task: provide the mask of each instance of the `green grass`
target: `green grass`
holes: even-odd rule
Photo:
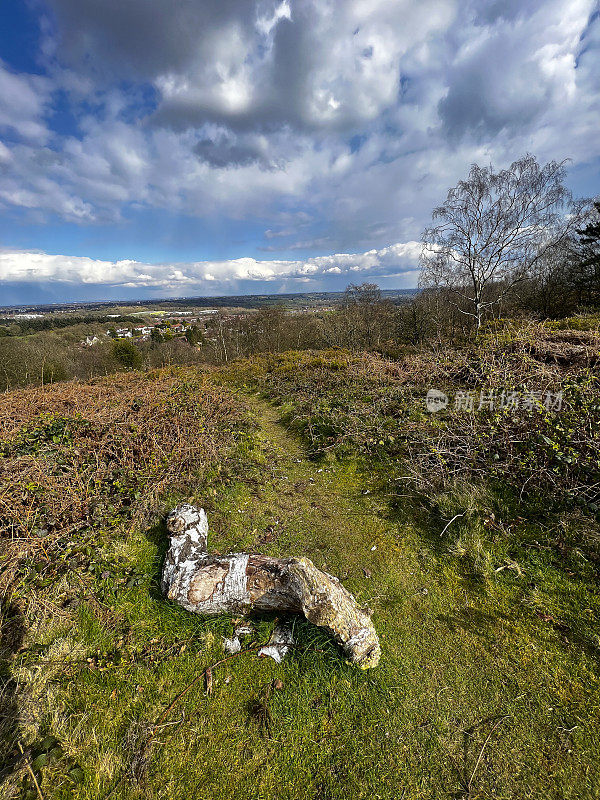
[[[600,332],[600,314],[588,313],[576,315],[571,317],[558,320],[546,321],[545,324],[548,328],[556,330],[570,330],[591,331]]]
[[[249,401],[259,429],[242,439],[220,470],[214,469],[188,498],[208,508],[211,550],[253,549],[273,555],[303,554],[340,578],[359,600],[371,606],[382,643],[381,666],[366,673],[349,666],[326,635],[299,619],[294,625],[299,646],[280,666],[249,651],[215,669],[210,696],[200,680],[172,709],[145,752],[152,727],[175,696],[208,666],[223,657],[222,638],[232,632],[231,618],[201,619],[162,599],[156,585],[167,538],[160,522],[149,530],[118,526],[108,532],[101,558],[117,567],[85,574],[80,581],[82,599],[74,611],[60,608],[60,586],[50,587],[56,612],[31,623],[25,649],[10,666],[22,689],[20,736],[32,759],[45,754],[37,771],[45,800],[68,798],[98,800],[112,791],[113,798],[212,798],[325,800],[336,798],[589,798],[598,797],[597,776],[600,759],[600,714],[597,627],[600,614],[595,571],[573,562],[568,570],[531,524],[518,541],[506,532],[507,521],[496,517],[491,533],[484,524],[491,501],[484,491],[459,485],[425,506],[411,497],[390,499],[379,491],[381,474],[368,475],[352,458],[309,460],[300,442],[280,425],[278,411],[254,396]],[[33,785],[23,767],[8,785],[6,797],[36,797]],[[255,643],[266,641],[274,620],[256,619]],[[472,509],[441,537],[444,525],[458,509]],[[485,543],[485,564],[477,563],[477,538]],[[284,684],[280,690],[270,689],[277,678]]]

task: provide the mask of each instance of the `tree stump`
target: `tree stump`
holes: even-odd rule
[[[359,607],[355,599],[334,576],[317,569],[308,558],[275,558],[258,554],[238,553],[215,555],[208,552],[208,521],[204,510],[185,504],[175,508],[167,517],[170,545],[162,571],[161,588],[165,595],[188,610],[202,615],[239,614],[251,611],[302,613],[308,621],[327,630],[342,648],[350,661],[363,669],[375,667],[380,659],[380,644],[368,609]]]

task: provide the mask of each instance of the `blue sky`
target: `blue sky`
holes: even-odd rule
[[[414,287],[418,276],[419,237],[434,208],[474,162],[504,166],[529,151],[541,161],[570,158],[569,183],[575,195],[598,195],[600,168],[600,17],[596,0],[372,0],[6,0],[2,0],[0,34],[0,304],[86,299],[342,289],[349,282],[372,280],[387,288]]]

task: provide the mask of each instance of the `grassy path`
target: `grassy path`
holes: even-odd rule
[[[383,651],[380,667],[364,673],[348,665],[326,635],[299,619],[294,626],[299,648],[280,665],[245,654],[215,672],[210,696],[199,682],[172,714],[146,760],[135,767],[136,780],[123,780],[113,798],[281,800],[480,798],[598,798],[597,779],[600,758],[597,666],[593,657],[531,611],[531,592],[506,570],[491,582],[477,583],[460,574],[440,545],[439,530],[429,530],[407,510],[393,517],[352,462],[306,460],[301,444],[279,425],[277,411],[261,400],[249,399],[259,430],[241,449],[230,481],[215,480],[189,499],[208,508],[210,549],[224,552],[251,548],[272,555],[302,554],[339,577],[356,596],[372,608]],[[165,602],[152,586],[161,564],[165,535],[161,529],[133,532],[115,546],[131,563],[135,575],[155,576],[105,596],[105,607],[83,606],[76,627],[58,625],[47,637],[46,659],[85,658],[92,649],[121,654],[107,669],[82,670],[76,678],[49,673],[33,687],[53,711],[44,723],[82,767],[87,779],[73,788],[66,780],[43,779],[46,800],[102,798],[122,769],[130,770],[149,728],[174,696],[209,664],[222,657],[222,637],[232,633],[231,619],[203,620]],[[273,620],[255,620],[257,642],[267,639]],[[283,689],[269,691],[274,679],[282,680]]]
[[[355,595],[373,608],[383,647],[382,665],[375,671],[363,674],[346,666],[324,637],[307,625],[298,626],[300,643],[316,643],[328,653],[299,656],[282,665],[239,665],[238,670],[251,677],[278,675],[286,687],[272,699],[270,736],[260,736],[255,728],[231,731],[229,713],[238,714],[249,685],[224,691],[219,700],[226,718],[218,761],[225,766],[217,783],[234,797],[344,798],[489,797],[583,798],[595,796],[595,768],[598,764],[598,685],[593,662],[532,614],[518,599],[510,582],[485,587],[462,577],[431,546],[437,532],[420,530],[406,515],[401,523],[389,518],[385,507],[365,488],[365,480],[351,464],[306,461],[301,446],[280,426],[275,408],[253,399],[265,469],[259,484],[241,483],[219,502],[219,511],[211,515],[212,545],[222,550],[253,547],[275,555],[303,553],[320,567],[338,575]],[[205,796],[217,796],[216,785]],[[245,753],[239,762],[233,753]]]

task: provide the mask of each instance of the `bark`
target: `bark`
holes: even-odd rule
[[[301,613],[310,622],[327,630],[342,648],[351,662],[365,669],[376,666],[380,657],[379,641],[370,617],[370,610],[359,607],[354,598],[335,577],[318,570],[308,558],[274,558],[258,554],[236,553],[225,555],[210,554],[207,549],[208,524],[205,512],[189,505],[180,505],[166,517],[171,542],[162,573],[161,588],[167,597],[193,612],[205,615],[234,614],[256,611]]]

